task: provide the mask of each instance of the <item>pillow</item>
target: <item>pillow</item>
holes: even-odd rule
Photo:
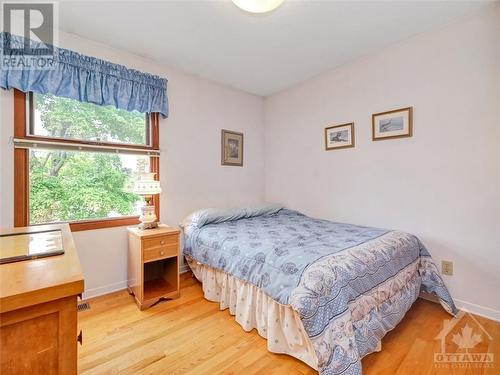
[[[208,224],[235,220],[270,214],[277,212],[283,208],[283,205],[263,203],[241,208],[211,208],[199,210],[196,211],[187,216],[179,225],[184,229],[189,227],[200,228]]]

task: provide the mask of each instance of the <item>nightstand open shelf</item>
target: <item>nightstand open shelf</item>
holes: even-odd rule
[[[159,298],[168,293],[172,292],[177,291],[177,287],[171,284],[167,281],[161,278],[151,280],[144,283],[144,299],[146,300],[155,299]]]
[[[157,302],[161,299],[170,299],[179,297],[179,229],[160,225],[158,229],[141,230],[137,228],[128,228],[129,234],[128,269],[128,288],[130,293],[134,295],[135,300],[141,310],[149,307]]]
[[[170,257],[162,260],[151,261],[144,264],[144,287],[143,285],[144,300],[151,300],[173,292],[177,292],[179,288],[177,277],[177,273],[178,267],[177,263],[178,257]]]

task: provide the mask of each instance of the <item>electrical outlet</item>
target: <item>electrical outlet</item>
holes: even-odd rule
[[[452,276],[453,274],[453,262],[451,261],[447,261],[443,260],[442,263],[442,274],[445,275]]]

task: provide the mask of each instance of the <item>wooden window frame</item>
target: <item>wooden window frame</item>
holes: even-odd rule
[[[14,88],[14,138],[18,139],[35,140],[51,142],[75,144],[115,146],[132,150],[159,150],[159,113],[151,113],[149,117],[149,134],[146,139],[151,141],[149,145],[132,145],[111,143],[73,140],[36,136],[27,133],[27,121],[31,121],[32,107],[27,112],[27,94]],[[22,227],[29,226],[29,150],[21,148],[14,148],[14,227]],[[72,231],[78,231],[125,226],[136,225],[140,223],[139,216],[126,216],[126,217],[94,219],[69,222],[70,227]],[[156,173],[155,179],[160,180],[160,164],[159,157],[150,157],[150,172]],[[160,219],[160,199],[159,195],[154,195],[153,200],[156,216]]]

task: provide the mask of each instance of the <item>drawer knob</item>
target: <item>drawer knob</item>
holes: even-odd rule
[[[163,255],[166,253],[164,251],[160,251],[160,255],[164,256]]]
[[[83,336],[82,331],[81,329],[77,337],[77,340],[80,344],[81,346],[83,342]]]
[[[161,240],[160,243],[162,245],[166,244],[165,243],[165,240]]]

